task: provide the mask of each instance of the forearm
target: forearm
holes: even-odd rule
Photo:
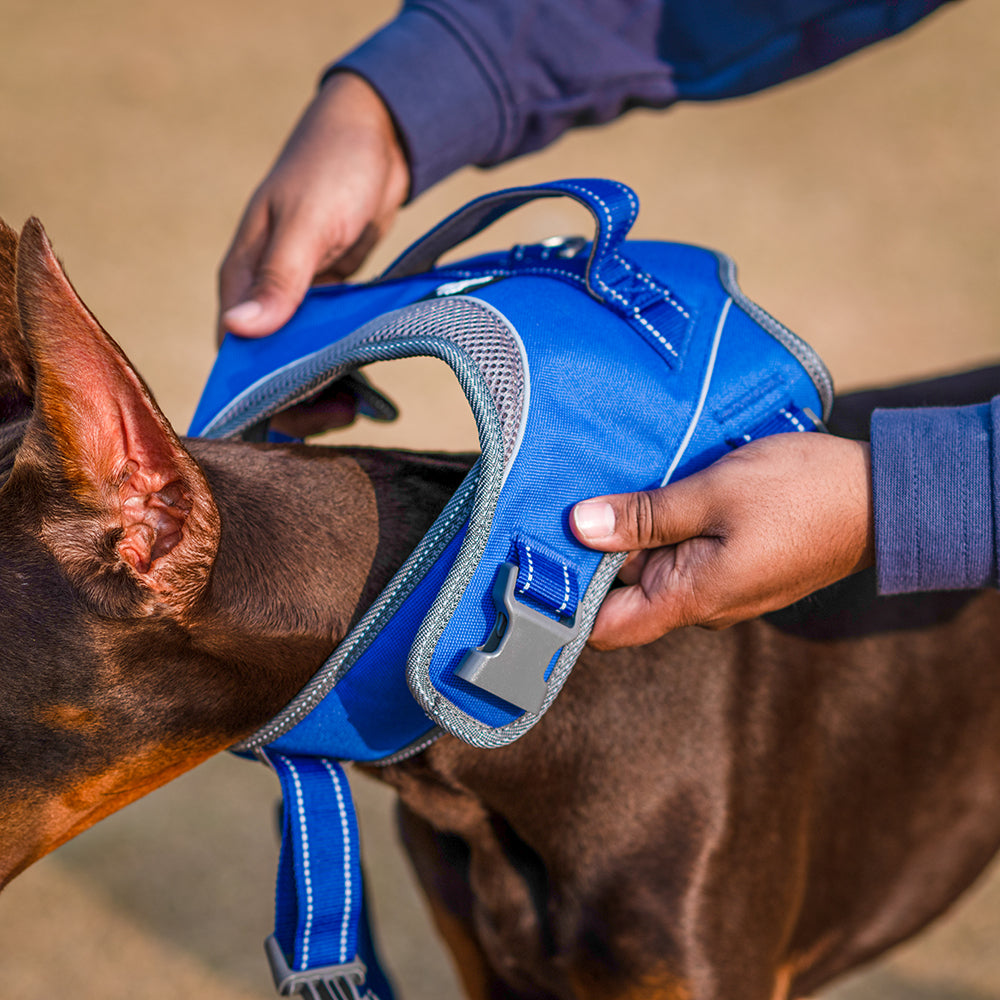
[[[872,455],[877,564],[880,590],[887,593],[996,586],[998,582],[998,517],[1000,513],[1000,396],[991,403],[968,407],[876,410],[872,419]]]
[[[397,18],[333,67],[350,69],[367,79],[390,107],[406,146],[413,175],[414,195],[467,163],[488,166],[542,148],[572,126],[609,121],[634,104],[664,106],[676,98],[670,67],[657,56],[656,43],[659,4],[604,0],[586,5],[565,0],[490,0],[489,4],[456,0],[407,3]]]
[[[416,0],[405,4],[400,16],[332,67],[349,69],[368,80],[390,108],[408,152],[415,195],[465,164],[492,165],[543,147],[571,127],[608,121],[634,106],[664,107],[679,99],[718,99],[762,89],[814,69],[906,28],[945,0],[871,0],[867,2],[771,0],[741,7],[728,0],[685,2],[618,0],[488,0]]]

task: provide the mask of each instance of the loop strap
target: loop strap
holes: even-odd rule
[[[518,567],[514,593],[521,598],[561,617],[574,618],[579,601],[578,575],[577,570],[541,544],[529,538],[519,536],[513,540],[511,547],[512,560]]]

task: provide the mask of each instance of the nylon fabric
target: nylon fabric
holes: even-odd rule
[[[549,551],[543,544],[526,537],[520,536],[514,539],[511,548],[513,557],[518,567],[515,589],[517,595],[558,615],[573,618],[578,604],[578,576],[575,568]]]

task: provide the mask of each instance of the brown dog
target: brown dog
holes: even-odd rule
[[[996,592],[878,600],[864,575],[773,617],[717,633],[686,629],[645,648],[584,655],[546,719],[510,748],[483,752],[445,737],[418,757],[377,772],[400,791],[404,836],[443,933],[453,950],[472,998],[654,996],[698,1000],[769,1000],[803,995],[916,931],[942,911],[976,876],[1000,844],[1000,599]],[[369,451],[178,440],[131,367],[70,287],[36,221],[19,235],[0,228],[0,630],[6,649],[0,680],[0,882],[97,820],[256,729],[294,695],[416,544],[466,472],[466,459]],[[849,418],[870,408],[862,398]]]

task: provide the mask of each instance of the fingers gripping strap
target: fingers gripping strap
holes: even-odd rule
[[[564,196],[574,199],[589,210],[596,222],[596,233],[586,271],[586,284],[591,295],[604,301],[610,291],[610,280],[605,278],[605,270],[614,266],[618,247],[630,230],[638,214],[638,200],[634,192],[624,184],[604,179],[569,179],[533,186],[513,188],[477,199],[447,218],[404,252],[382,275],[383,281],[406,277],[429,270],[444,253],[480,232],[511,211],[536,199]]]

